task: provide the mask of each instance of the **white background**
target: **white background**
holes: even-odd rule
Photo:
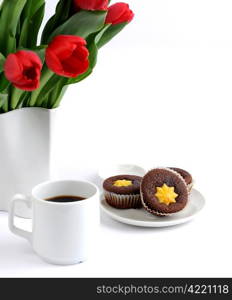
[[[196,182],[196,187],[205,195],[207,202],[206,208],[195,220],[184,225],[162,229],[150,229],[138,228],[118,223],[102,214],[101,234],[93,254],[88,261],[80,265],[65,267],[52,266],[43,262],[35,255],[26,241],[12,235],[7,228],[7,214],[0,213],[0,276],[82,277],[127,276],[137,277],[216,276],[232,276],[231,244],[232,210],[231,134],[232,64],[232,4],[230,0],[127,0],[136,15],[134,20],[128,27],[100,52],[97,66],[93,75],[78,85],[70,87],[62,103],[58,119],[58,131],[53,173],[55,178],[86,178],[94,181],[97,168],[103,164],[111,164],[115,162],[133,162],[148,168],[155,166],[177,166],[186,169],[192,173]],[[52,11],[57,1],[49,0],[48,5]]]

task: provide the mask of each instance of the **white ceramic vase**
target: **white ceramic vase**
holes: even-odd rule
[[[23,108],[0,115],[0,211],[8,211],[10,201],[16,193],[30,194],[33,187],[39,183],[50,179],[50,164],[51,142],[51,135],[56,109],[51,110],[42,108]],[[31,216],[31,211],[25,206],[24,205],[16,207],[16,215],[27,218]]]

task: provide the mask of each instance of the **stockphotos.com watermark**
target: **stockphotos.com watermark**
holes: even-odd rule
[[[108,295],[112,294],[117,295],[123,295],[156,294],[177,294],[190,295],[188,294],[203,295],[201,294],[210,295],[214,294],[221,295],[232,295],[232,289],[231,285],[225,284],[186,284],[174,286],[173,285],[165,286],[140,285],[132,285],[134,284],[127,285],[123,285],[119,284],[117,285],[105,285],[97,286],[96,291],[97,295]]]
[[[162,288],[158,286],[138,285],[140,286],[130,285],[126,285],[124,286],[120,284],[116,285],[109,286],[111,285],[105,285],[97,286],[97,287],[96,291],[98,295],[103,294],[108,294],[106,295],[115,294],[120,295],[139,294],[162,294],[160,293],[167,294],[185,294],[186,292],[186,287],[184,286],[163,286]]]

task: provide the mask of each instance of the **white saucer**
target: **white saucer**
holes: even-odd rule
[[[189,221],[195,217],[195,215],[199,213],[203,208],[205,204],[205,200],[201,193],[194,188],[191,193],[189,201],[187,205],[183,210],[179,212],[166,217],[158,217],[153,215],[149,213],[143,208],[139,209],[117,209],[108,205],[104,199],[101,200],[101,209],[113,219],[126,224],[143,227],[166,227],[184,223]]]
[[[98,174],[101,179],[104,180],[109,177],[119,175],[135,175],[143,177],[146,173],[146,170],[142,167],[138,165],[130,164],[117,164],[113,165],[109,165],[103,166],[99,169]]]

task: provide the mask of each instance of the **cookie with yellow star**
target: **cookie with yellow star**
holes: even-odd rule
[[[134,208],[138,208],[142,207],[140,195],[140,188],[142,177],[131,175],[118,175],[106,179],[103,183],[103,187],[105,199],[108,204],[116,208],[123,209]]]
[[[181,175],[177,172],[171,169],[167,168],[157,168],[148,172],[143,178],[141,185],[141,200],[144,207],[147,211],[155,215],[160,216],[167,216],[180,211],[185,207],[188,201],[189,194],[187,185],[185,181]]]

